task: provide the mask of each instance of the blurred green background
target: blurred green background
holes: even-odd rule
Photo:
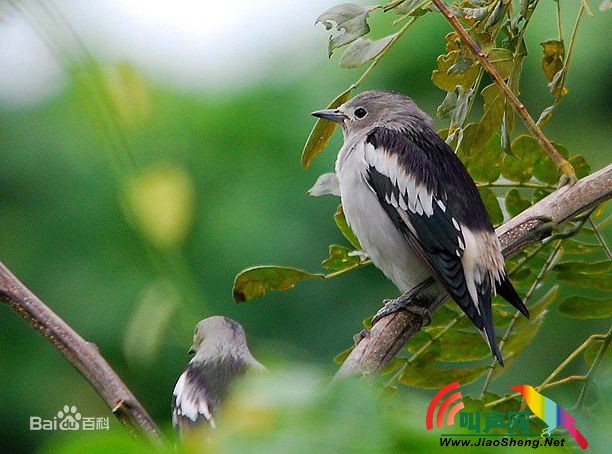
[[[168,428],[171,389],[189,358],[186,353],[196,321],[209,315],[225,314],[244,324],[254,353],[265,363],[305,362],[314,364],[330,376],[336,368],[331,359],[350,344],[363,319],[376,310],[382,299],[396,295],[396,289],[372,267],[328,281],[307,281],[295,288],[238,306],[232,302],[231,289],[235,273],[254,264],[282,264],[317,271],[330,243],[344,243],[331,218],[339,201],[331,197],[311,198],[305,195],[320,173],[331,171],[340,139],[338,132],[329,147],[305,172],[299,165],[300,152],[314,121],[307,113],[323,107],[362,73],[341,69],[326,57],[326,33],[312,26],[316,14],[337,3],[321,1],[301,13],[302,3],[290,2],[297,34],[280,33],[262,51],[267,58],[240,65],[226,86],[222,76],[209,83],[183,85],[171,76],[96,45],[88,56],[68,45],[56,22],[25,1],[24,10],[2,9],[0,32],[17,24],[42,33],[44,45],[59,53],[63,75],[56,89],[28,103],[0,95],[0,259],[33,291],[87,339],[95,343],[160,425]],[[29,416],[51,417],[66,403],[75,404],[84,415],[111,416],[111,427],[119,426],[100,398],[56,350],[5,305],[0,310],[0,438],[4,452],[31,452],[63,434],[28,431]],[[595,16],[583,18],[567,82],[570,91],[545,129],[549,137],[588,159],[595,170],[610,162],[610,71],[612,60],[609,49],[610,14],[594,6]],[[420,20],[387,56],[362,88],[388,87],[407,93],[432,114],[445,95],[429,82],[438,55],[443,52],[447,24],[432,14]],[[529,384],[539,382],[591,332],[604,331],[606,324],[563,319],[553,310],[533,345],[492,388],[501,394],[518,379]],[[540,41],[557,37],[553,1],[544,1],[538,9],[526,38],[529,52],[521,84],[522,99],[534,116],[552,102],[540,66]],[[2,73],[9,76],[14,69],[10,57],[20,49],[16,40],[1,40]],[[71,7],[83,8],[83,2],[57,2],[87,47],[88,38]],[[287,18],[275,16],[277,6],[272,1],[256,20],[273,26]],[[234,39],[257,46],[258,35],[229,22],[224,27],[237,29]],[[568,35],[580,2],[563,2],[564,26]],[[214,70],[216,59],[194,53],[189,58]],[[37,23],[23,21],[29,10],[37,12]],[[121,29],[101,12],[99,22]],[[177,41],[177,59],[189,52]],[[384,22],[375,14],[371,23]],[[431,393],[409,390],[425,397]]]

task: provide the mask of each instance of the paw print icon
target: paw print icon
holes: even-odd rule
[[[57,416],[59,420],[58,426],[60,430],[79,430],[80,426],[80,422],[79,422],[82,418],[81,414],[77,410],[76,406],[71,406],[65,405],[62,410],[58,411]]]

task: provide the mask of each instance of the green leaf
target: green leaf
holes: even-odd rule
[[[579,241],[573,238],[569,238],[562,242],[562,249],[565,254],[589,254],[599,250],[601,246],[598,244],[592,244]]]
[[[374,41],[363,38],[360,38],[353,42],[344,52],[340,60],[340,66],[346,68],[356,68],[361,66],[367,62],[372,60],[385,50],[397,35],[393,34]]]
[[[531,205],[529,200],[517,189],[512,189],[506,194],[505,201],[505,205],[507,210],[509,214],[513,217],[517,215],[526,209]]]
[[[542,68],[547,80],[550,82],[559,71],[563,69],[564,65],[563,61],[565,52],[563,41],[553,40],[550,40],[540,43],[543,51],[542,60]]]
[[[555,185],[558,183],[560,174],[554,163],[538,144],[538,149],[539,155],[536,160],[533,172],[533,176],[537,178],[540,181],[551,185]],[[569,154],[568,150],[564,146],[557,143],[553,143],[555,148],[564,158],[568,158]]]
[[[326,11],[316,19],[315,24],[322,23],[328,31],[334,29],[340,33],[335,36],[330,36],[328,51],[330,57],[334,50],[352,42],[370,31],[367,21],[369,11],[357,5],[348,3],[335,6]]]
[[[459,10],[457,14],[467,20],[474,21],[478,21],[482,20],[486,17],[488,13],[488,9],[485,7],[472,8],[468,7],[464,7]]]
[[[505,3],[503,1],[499,1],[494,8],[486,23],[485,28],[489,28],[497,24],[499,21],[503,16]]]
[[[559,308],[561,313],[568,317],[580,319],[602,319],[612,317],[612,299],[597,299],[578,296],[571,296],[560,303]]]
[[[419,5],[424,3],[423,0],[406,0],[397,6],[393,8],[393,12],[398,15],[404,15],[409,14],[412,16],[422,16],[430,11],[427,7],[423,8],[417,8]]]
[[[516,321],[514,327],[508,340],[504,346],[504,355],[508,357],[512,356],[515,357],[527,346],[532,342],[540,328],[551,304],[555,301],[559,293],[559,286],[555,285],[548,290],[537,302],[529,307],[530,316],[529,320],[521,315]]]
[[[520,320],[514,325],[520,329],[524,325],[529,323],[532,318],[536,318],[543,314],[557,298],[559,294],[560,286],[558,285],[554,285],[535,303],[529,307],[530,315],[531,319],[527,319],[521,316]]]
[[[358,250],[363,250],[358,239],[350,227],[347,222],[344,214],[342,205],[339,205],[337,210],[334,215],[334,219],[338,228],[345,238]]]
[[[340,196],[339,183],[336,174],[333,172],[320,175],[314,185],[307,192],[308,195],[316,197],[325,195],[329,195]]]
[[[462,73],[470,69],[474,62],[471,58],[465,57],[460,57],[451,65],[447,71],[448,74]]]
[[[355,255],[348,255],[351,251],[350,249],[344,246],[336,245],[329,245],[329,257],[321,263],[324,269],[332,271],[338,271],[354,267],[362,262],[361,261],[360,257]]]
[[[467,159],[463,157],[465,149],[461,148],[459,152],[459,157],[463,159],[468,171],[474,180],[478,183],[490,183],[495,181],[499,178],[501,170],[501,165],[503,153],[499,138],[496,134],[481,150],[473,152]]]
[[[552,80],[548,85],[549,90],[552,95],[556,97],[560,97],[566,95],[568,91],[567,87],[561,85],[564,81],[564,69],[560,69],[555,75]]]
[[[440,338],[440,354],[437,360],[448,362],[466,362],[479,360],[490,357],[491,353],[487,344],[479,333],[462,331],[455,329],[451,329]]]
[[[438,66],[432,73],[431,77],[434,84],[446,92],[454,91],[456,86],[460,86],[467,90],[469,90],[475,81],[478,74],[478,66],[474,64],[468,69],[462,72],[448,73],[452,65],[462,58],[459,51],[452,51],[445,55],[440,55],[437,60]]]
[[[433,316],[430,324],[424,329],[428,332],[438,332],[442,328],[446,327],[449,323],[458,317],[462,317],[462,319],[454,325],[454,328],[463,327],[468,327],[472,326],[468,319],[462,316],[463,312],[459,312],[453,309],[459,306],[451,304],[444,304]]]
[[[468,107],[469,101],[473,90],[467,90],[460,86],[457,86],[456,89],[458,96],[456,106],[452,112],[451,119],[455,125],[462,125],[468,113]]]
[[[440,118],[444,118],[448,117],[455,108],[457,104],[457,95],[454,90],[447,93],[442,103],[438,106],[437,111],[437,116]]]
[[[512,71],[514,62],[513,59],[513,55],[511,51],[507,49],[503,48],[492,48],[487,54],[488,59],[499,73],[503,79],[507,79],[510,75]]]
[[[573,166],[576,173],[577,178],[582,178],[590,174],[591,171],[590,166],[582,155],[576,155],[569,159],[569,161]]]
[[[355,347],[351,346],[338,354],[333,358],[333,362],[337,364],[342,364],[348,357],[354,348]]]
[[[567,93],[567,88],[562,86],[563,74],[565,70],[564,63],[564,55],[565,51],[563,41],[550,40],[540,43],[543,49],[542,64],[542,68],[546,78],[549,82],[549,88],[552,95],[556,97],[563,96]]]
[[[556,105],[553,104],[545,108],[541,113],[536,123],[541,128],[547,124],[552,118],[553,113],[556,106]]]
[[[578,261],[569,261],[556,264],[553,268],[554,271],[564,273],[573,273],[596,274],[604,273],[612,269],[612,260],[603,260],[601,261],[590,262]]]
[[[468,125],[464,131],[464,137],[460,147],[467,152],[472,153],[479,150],[486,145],[489,141],[500,128],[504,112],[505,100],[499,88],[494,84],[490,84],[482,90],[481,94],[484,100],[483,114],[479,122]]]
[[[537,334],[543,323],[543,321],[547,311],[543,311],[540,315],[535,317],[533,316],[523,329],[515,329],[505,344],[503,350],[504,356],[508,357],[512,356],[515,357],[526,347],[531,343]]]
[[[239,303],[263,296],[269,291],[274,290],[284,290],[292,288],[301,280],[312,278],[324,278],[324,274],[315,273],[311,273],[299,269],[279,266],[257,266],[245,270],[239,273],[234,280],[233,291],[233,297],[235,302]]]
[[[524,183],[531,179],[541,149],[536,141],[533,137],[525,135],[521,135],[512,142],[511,149],[512,154],[506,154],[503,159],[501,172],[502,176],[511,181]]]
[[[598,289],[606,291],[612,291],[612,276],[608,273],[589,274],[573,272],[563,272],[561,273],[557,273],[557,279],[566,283],[579,287],[590,289]]]
[[[337,125],[335,122],[323,119],[318,119],[310,133],[302,153],[301,160],[301,164],[303,168],[308,168],[312,159],[322,152],[325,148],[334,132]],[[335,108],[345,103],[350,97],[352,90],[353,89],[349,88],[334,99],[328,106],[329,110]]]
[[[602,346],[602,341],[594,341],[588,346],[584,352],[583,357],[584,360],[588,366],[592,366],[592,365],[600,350]],[[609,348],[604,355],[604,364],[609,364],[605,356],[611,354]]]
[[[487,365],[464,368],[441,368],[436,366],[434,362],[430,362],[429,364],[423,367],[417,367],[411,365],[405,369],[398,379],[400,383],[426,389],[438,389],[454,381],[459,381],[462,385],[466,385],[478,379],[488,370],[489,366]]]
[[[495,195],[491,189],[484,187],[479,187],[478,189],[492,222],[495,226],[500,225],[503,221],[503,214],[498,201]]]

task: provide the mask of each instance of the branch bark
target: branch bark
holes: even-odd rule
[[[523,122],[565,177],[571,182],[576,180],[575,172],[570,162],[561,155],[536,123],[520,100],[507,85],[502,77],[465,28],[460,23],[457,18],[449,8],[444,4],[442,0],[432,0],[432,1],[464,42],[483,67],[491,76],[494,82],[500,89],[506,98],[512,105],[514,109],[522,118]]]
[[[138,438],[147,438],[157,443],[163,443],[164,439],[154,421],[100,353],[96,345],[84,339],[46,305],[12,274],[5,265],[0,262],[0,301],[7,304],[58,349],[63,356],[85,377],[107,404],[113,413],[132,435]]]
[[[612,197],[612,163],[606,167],[578,181],[574,184],[562,187],[498,228],[496,232],[502,245],[504,256],[508,257],[525,248],[549,236],[553,229],[569,219],[596,206]],[[379,373],[403,347],[406,342],[423,326],[423,317],[402,311],[390,315],[379,320],[354,348],[337,373],[336,378],[360,373],[364,375]],[[427,307],[431,314],[440,307],[448,297],[444,292],[432,297]]]

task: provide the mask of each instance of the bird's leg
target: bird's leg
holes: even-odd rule
[[[435,283],[434,278],[428,278],[396,299],[384,300],[384,305],[376,314],[372,320],[372,324],[374,324],[384,317],[393,313],[403,310],[412,313],[421,317],[424,325],[428,325],[431,320],[431,315],[428,309],[418,304],[418,300],[421,299],[421,292]]]
[[[543,438],[548,437],[550,436],[549,427],[545,427],[547,428],[542,429],[541,437]]]

